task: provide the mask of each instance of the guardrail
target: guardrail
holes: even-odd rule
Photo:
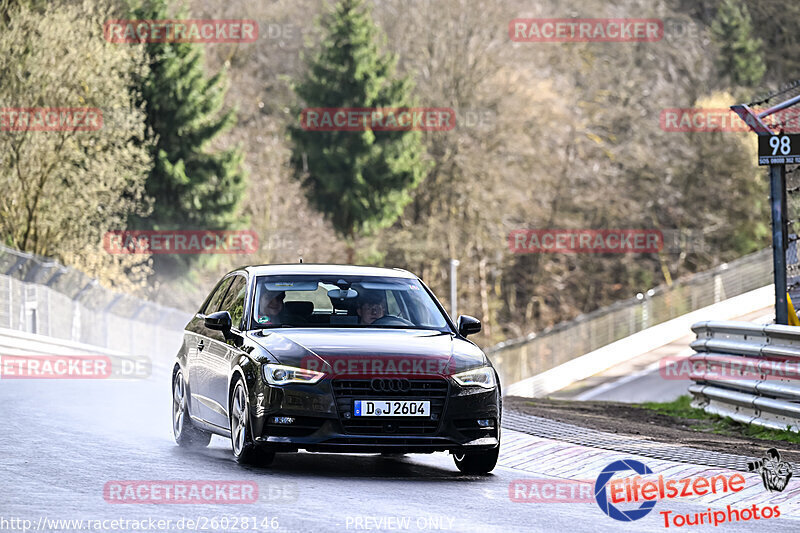
[[[698,338],[690,344],[696,353],[689,358],[690,377],[694,382],[689,389],[693,397],[693,406],[703,408],[706,412],[730,418],[741,423],[752,424],[774,429],[800,431],[800,328],[782,325],[759,325],[750,323],[726,321],[704,321],[691,326]]]
[[[98,281],[75,269],[67,267],[53,260],[16,250],[0,245],[0,327],[91,345],[113,349],[124,353],[160,357],[162,353],[175,352],[180,345],[184,326],[191,318],[192,314],[182,310],[171,308],[102,287]]]

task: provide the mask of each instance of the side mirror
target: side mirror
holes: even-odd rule
[[[466,337],[471,334],[475,334],[481,331],[481,322],[477,319],[471,316],[465,315],[460,315],[457,320],[457,325],[458,333],[463,336]]]
[[[219,311],[205,316],[204,320],[204,324],[207,329],[229,332],[232,327],[232,320],[228,311]]]

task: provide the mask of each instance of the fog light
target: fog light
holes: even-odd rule
[[[291,417],[273,417],[269,420],[274,424],[291,424],[295,422],[295,418]]]
[[[477,422],[478,426],[484,428],[492,427],[492,421],[489,419],[478,419]]]

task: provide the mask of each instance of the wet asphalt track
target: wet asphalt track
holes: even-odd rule
[[[460,476],[448,454],[416,455],[390,459],[371,455],[279,454],[271,468],[240,467],[231,459],[229,441],[215,436],[209,448],[190,452],[176,447],[171,434],[169,381],[164,367],[147,380],[115,381],[61,380],[0,380],[0,531],[22,531],[22,524],[13,519],[30,519],[32,528],[49,531],[69,529],[46,527],[47,520],[154,519],[172,520],[166,531],[276,531],[384,531],[517,531],[665,531],[663,520],[654,512],[641,520],[628,524],[614,521],[603,514],[594,503],[515,503],[508,498],[511,480],[547,477],[547,457],[524,471],[499,466],[491,476]],[[116,480],[249,480],[259,484],[259,501],[249,504],[131,504],[107,503],[102,494],[105,483]],[[760,531],[798,531],[800,521],[779,519],[757,525]],[[705,512],[705,506],[671,501],[669,508],[677,512]],[[748,531],[757,526],[746,524],[726,525],[725,530]],[[198,520],[193,529],[178,521],[182,518]],[[210,519],[228,517],[228,528]],[[103,531],[133,530],[108,526]],[[720,531],[708,526],[692,530]],[[238,519],[238,530],[229,526]]]

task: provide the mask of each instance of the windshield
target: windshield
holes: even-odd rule
[[[432,329],[447,332],[451,331],[443,314],[427,291],[418,280],[384,277],[296,275],[292,276],[264,276],[257,278],[251,318],[251,329],[283,327],[323,327]]]

